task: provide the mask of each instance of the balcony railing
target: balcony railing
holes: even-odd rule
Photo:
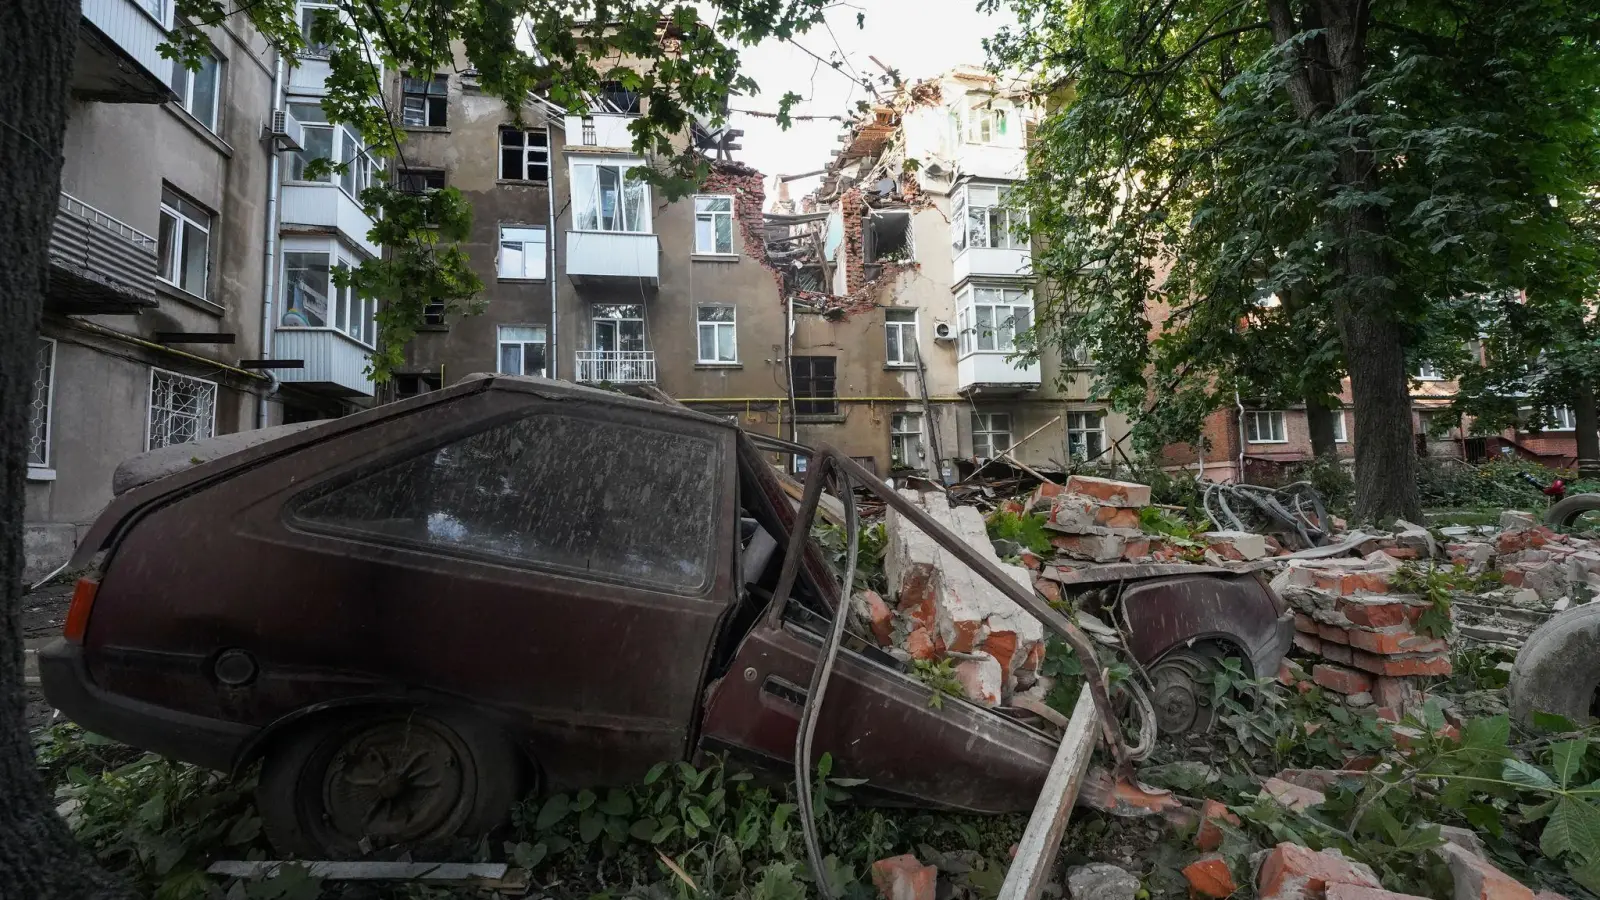
[[[68,314],[129,313],[156,305],[153,288],[156,271],[157,239],[62,191],[49,242],[49,257],[55,272],[49,288],[48,307],[54,311]]]
[[[654,383],[656,379],[655,351],[623,351],[579,350],[576,354],[577,381],[589,383]]]

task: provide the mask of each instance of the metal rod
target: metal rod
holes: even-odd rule
[[[1061,420],[1061,416],[1058,415],[1014,444],[999,456],[987,460],[976,468],[972,473],[962,480],[962,484],[972,479],[984,468],[995,460],[1009,455],[1010,451],[1023,444]]]

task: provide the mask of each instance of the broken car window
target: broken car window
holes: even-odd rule
[[[559,415],[535,414],[449,443],[297,502],[291,516],[304,525],[442,552],[529,563],[602,580],[632,582],[673,593],[696,594],[710,581],[718,504],[720,452],[714,440],[632,425]]]

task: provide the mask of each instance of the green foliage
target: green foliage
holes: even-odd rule
[[[1407,562],[1391,576],[1391,584],[1398,592],[1416,595],[1430,604],[1417,621],[1417,630],[1434,637],[1443,637],[1452,631],[1452,622],[1450,612],[1453,596],[1458,593],[1477,594],[1501,586],[1500,572],[1486,572],[1475,575],[1468,574],[1466,568],[1459,564],[1448,568],[1429,563],[1425,566]]]
[[[1419,461],[1419,489],[1423,504],[1428,507],[1542,510],[1549,502],[1540,491],[1518,477],[1519,473],[1531,474],[1542,482],[1549,483],[1562,475],[1535,463],[1515,458],[1496,460],[1479,465],[1469,465],[1458,460],[1427,458]]]
[[[69,765],[55,795],[75,836],[101,864],[159,900],[183,900],[212,897],[213,884],[204,871],[214,854],[225,853],[241,858],[262,847],[261,822],[249,800],[255,778],[232,781],[216,773],[147,753],[130,762],[93,773],[77,763]],[[58,761],[64,758],[59,748],[51,751]]]
[[[1041,557],[1050,557],[1054,551],[1050,541],[1050,533],[1044,526],[1047,518],[1043,513],[1019,514],[999,508],[985,519],[990,540],[1005,540],[1013,542]]]
[[[944,696],[963,697],[964,692],[961,684],[955,675],[955,660],[944,658],[937,660],[929,660],[917,659],[913,660],[912,675],[934,689],[928,703],[929,707],[942,709]]]
[[[689,194],[709,175],[709,163],[681,140],[697,116],[717,127],[726,123],[729,94],[753,95],[759,86],[740,70],[740,49],[768,37],[790,38],[820,21],[823,0],[771,4],[755,0],[720,0],[695,6],[640,0],[552,4],[521,0],[441,0],[422,14],[403,0],[338,0],[311,23],[309,38],[327,50],[327,94],[322,104],[330,122],[352,126],[378,158],[405,161],[397,111],[383,94],[382,74],[475,70],[481,91],[502,98],[513,121],[521,122],[532,93],[575,112],[584,109],[603,81],[615,81],[642,95],[642,115],[629,124],[635,151],[651,161],[638,171],[673,200]],[[475,297],[482,286],[459,247],[471,218],[463,198],[454,188],[417,196],[380,185],[363,191],[360,201],[378,223],[371,235],[387,252],[342,275],[340,281],[379,301],[379,352],[372,356],[371,374],[382,382],[403,359],[403,347],[423,323],[423,306],[435,302],[467,315],[482,307]],[[213,25],[243,15],[278,50],[292,55],[308,49],[295,0],[264,0],[234,5],[221,0],[177,0],[175,27],[161,52],[197,69],[210,44],[199,24]],[[790,92],[779,100],[779,122],[785,125],[798,96]],[[517,44],[525,38],[538,48],[538,54],[525,53]],[[328,162],[316,168],[341,171],[351,163]]]
[[[1349,469],[1340,461],[1326,457],[1320,457],[1292,468],[1289,479],[1293,481],[1308,481],[1323,500],[1324,506],[1332,515],[1347,516],[1352,514],[1355,485]]]
[[[870,589],[883,594],[887,592],[887,578],[884,568],[884,558],[887,548],[886,524],[880,523],[858,529],[856,578],[854,587],[858,590]],[[820,520],[813,525],[812,536],[836,572],[842,573],[848,560],[848,545],[844,528]]]
[[[1162,536],[1175,545],[1181,547],[1188,546],[1199,547],[1204,545],[1198,539],[1199,535],[1210,530],[1208,523],[1190,520],[1159,507],[1147,506],[1139,510],[1139,526],[1145,533]]]

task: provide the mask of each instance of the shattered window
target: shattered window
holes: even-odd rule
[[[447,123],[448,97],[448,75],[440,74],[429,77],[402,77],[402,124],[407,127],[444,127]]]
[[[462,438],[295,503],[292,516],[305,525],[453,555],[481,557],[567,572],[585,578],[631,582],[678,594],[696,594],[709,582],[714,553],[721,455],[714,440],[628,424],[562,415],[535,414]]]
[[[1009,450],[1011,446],[1011,423],[1009,414],[1001,413],[981,413],[972,413],[973,455],[981,459],[995,458],[1001,453]]]
[[[798,415],[836,415],[838,410],[835,390],[836,368],[836,358],[820,356],[792,356],[790,360],[795,406],[794,412]]]
[[[922,415],[918,413],[896,413],[891,416],[890,433],[890,452],[891,462],[894,468],[922,468],[924,454],[922,447]]]

